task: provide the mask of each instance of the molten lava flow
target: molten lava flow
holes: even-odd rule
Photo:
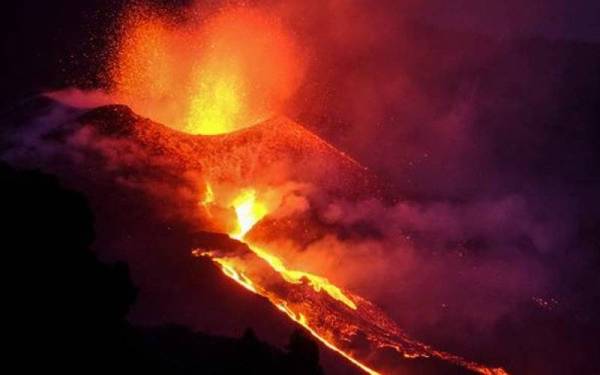
[[[256,191],[252,189],[244,190],[233,202],[232,205],[235,210],[237,218],[237,224],[238,228],[232,233],[230,233],[231,237],[235,239],[242,240],[247,233],[251,230],[253,226],[267,214],[267,208],[262,204],[256,201]]]
[[[243,286],[247,289],[255,293],[258,293],[253,284],[251,280],[250,280],[242,274],[239,273],[224,260],[214,259],[215,262],[221,265],[224,274],[231,278]]]
[[[246,243],[252,251],[271,266],[276,272],[280,273],[283,279],[290,283],[299,284],[307,280],[308,284],[317,292],[323,291],[333,298],[343,303],[353,309],[357,308],[354,302],[342,292],[340,288],[332,284],[325,278],[309,273],[296,270],[291,270],[286,267],[281,259],[265,250],[246,241]],[[256,191],[252,189],[247,189],[234,199],[232,205],[235,210],[237,218],[237,229],[229,235],[233,238],[243,241],[246,234],[251,230],[254,225],[267,215],[268,211],[266,206],[256,200]]]
[[[285,313],[294,321],[302,326],[310,332],[310,333],[327,347],[341,355],[355,365],[366,372],[371,375],[380,375],[382,374],[370,368],[363,364],[328,341],[324,338],[320,336],[317,332],[310,327],[305,316],[301,314],[297,315],[291,310],[287,308],[285,304],[277,305],[279,310]]]
[[[215,198],[214,192],[212,187],[210,184],[206,184],[206,189],[205,194],[203,198],[200,202],[201,205],[205,207],[214,202]]]
[[[194,255],[208,257],[221,266],[223,273],[247,289],[266,298],[275,306],[308,331],[323,344],[341,355],[359,368],[372,375],[382,374],[356,358],[367,357],[373,351],[387,348],[394,350],[406,358],[438,358],[467,368],[480,374],[493,375],[502,375],[507,373],[500,368],[490,368],[432,348],[409,338],[401,330],[385,313],[368,301],[333,284],[323,277],[306,272],[288,269],[283,260],[271,252],[248,241],[246,237],[250,230],[271,211],[268,206],[259,200],[255,189],[243,189],[229,204],[236,214],[236,227],[230,232],[230,236],[247,244],[247,253],[227,253],[217,250],[204,251],[195,249]],[[363,350],[357,349],[356,342],[357,336],[366,339],[366,346]]]

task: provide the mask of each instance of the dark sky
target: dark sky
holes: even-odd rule
[[[461,28],[480,31],[501,36],[524,35],[541,35],[555,39],[571,39],[596,42],[600,41],[600,1],[594,0],[516,0],[494,1],[470,0],[431,0],[421,3],[422,16],[436,23],[446,24],[454,28]]]

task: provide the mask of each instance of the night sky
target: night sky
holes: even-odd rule
[[[598,22],[600,15],[600,6],[597,1],[581,0],[570,1],[564,0],[532,1],[518,1],[514,0],[506,1],[484,2],[473,0],[449,1],[428,1],[423,16],[441,24],[468,30],[477,30],[499,36],[524,35],[533,36],[537,35],[554,39],[568,39],[595,42],[600,41],[600,26]]]

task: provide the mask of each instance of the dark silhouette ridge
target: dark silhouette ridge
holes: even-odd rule
[[[125,318],[138,293],[130,279],[126,263],[104,264],[89,250],[94,238],[92,213],[83,195],[62,188],[54,177],[37,172],[15,170],[0,163],[0,184],[3,189],[2,199],[5,244],[11,244],[3,248],[4,266],[15,273],[7,281],[9,299],[4,301],[8,316],[6,343],[10,343],[11,359],[18,363],[20,371],[27,372],[39,369],[49,372],[71,373],[120,372],[179,374],[323,374],[319,364],[318,345],[302,332],[295,332],[291,337],[288,351],[285,352],[260,341],[250,329],[239,339],[214,336],[194,332],[184,326],[167,326],[144,328],[132,326]]]

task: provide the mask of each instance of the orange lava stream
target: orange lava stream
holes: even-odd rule
[[[232,204],[237,216],[237,228],[230,233],[231,237],[246,243],[253,252],[267,263],[289,283],[298,284],[302,283],[306,279],[316,292],[324,291],[331,297],[356,311],[357,306],[340,288],[331,283],[325,278],[310,273],[294,270],[289,270],[279,258],[263,249],[252,245],[244,241],[244,237],[252,228],[258,222],[268,213],[267,208],[256,200],[256,192],[252,188],[242,191],[234,200]],[[310,325],[306,317],[301,313],[297,313],[288,307],[285,301],[281,301],[271,294],[264,290],[258,289],[246,275],[236,270],[235,265],[230,263],[227,258],[219,258],[208,252],[201,253],[195,252],[195,255],[211,257],[214,262],[220,265],[224,274],[238,283],[248,290],[265,297],[281,311],[290,317],[293,321],[302,326],[327,347],[341,355],[349,361],[370,375],[381,375],[381,373],[370,368],[339,348],[319,334]],[[207,184],[205,197],[199,204],[206,206],[214,201],[214,193],[211,185]]]
[[[264,249],[251,244],[247,241],[244,241],[244,237],[252,228],[260,220],[268,213],[268,209],[262,204],[256,201],[256,191],[249,189],[244,191],[234,200],[233,205],[237,217],[238,227],[230,236],[247,244],[252,251],[259,257],[265,261],[289,283],[300,284],[306,279],[316,292],[323,291],[336,300],[340,301],[353,310],[357,309],[356,304],[337,286],[329,282],[326,278],[302,271],[288,269],[281,259]],[[207,192],[211,192],[213,188],[207,188]]]
[[[343,290],[330,282],[326,278],[302,271],[288,269],[280,258],[264,249],[249,243],[245,238],[247,233],[269,213],[267,205],[257,201],[255,189],[244,189],[230,203],[236,214],[237,226],[228,234],[233,238],[245,243],[250,251],[267,265],[267,272],[276,272],[288,285],[309,286],[317,293],[323,292],[329,297],[342,305],[333,308],[333,316],[329,317],[330,311],[322,311],[318,301],[311,305],[310,296],[302,294],[307,303],[288,302],[286,298],[259,279],[253,281],[253,277],[262,278],[261,270],[253,269],[251,263],[239,257],[222,254],[217,251],[205,251],[195,250],[194,255],[208,257],[214,262],[220,265],[223,273],[250,291],[266,298],[275,306],[292,320],[303,327],[327,347],[336,352],[370,375],[383,374],[369,367],[341,348],[337,341],[348,340],[356,330],[363,330],[370,342],[377,348],[389,348],[396,351],[406,359],[435,357],[464,367],[484,375],[508,375],[503,369],[486,367],[446,352],[438,351],[408,338],[400,330],[385,314],[368,301]],[[211,185],[207,187],[205,198],[200,203],[201,205],[212,204],[215,198]],[[325,326],[328,318],[335,319],[330,327]],[[248,275],[246,268],[255,275]],[[325,321],[318,316],[325,315]],[[313,319],[321,320],[316,323]]]
[[[381,373],[374,370],[368,367],[357,360],[328,341],[320,335],[313,329],[309,325],[305,317],[301,314],[297,315],[292,311],[284,305],[277,305],[278,309],[282,311],[288,315],[292,320],[301,325],[307,330],[316,338],[326,346],[337,353],[341,355],[355,365],[367,373],[371,375],[382,375]]]
[[[224,258],[215,258],[212,253],[208,252],[199,253],[199,252],[193,253],[198,256],[206,256],[211,257],[214,262],[220,265],[224,274],[238,283],[248,290],[261,296],[265,297],[292,320],[303,327],[313,336],[330,349],[336,352],[367,373],[371,375],[383,375],[380,373],[370,368],[339,348],[317,333],[317,331],[311,327],[306,317],[300,313],[296,313],[288,307],[284,301],[280,301],[265,291],[257,289],[250,279],[242,273],[238,273],[232,265]]]

